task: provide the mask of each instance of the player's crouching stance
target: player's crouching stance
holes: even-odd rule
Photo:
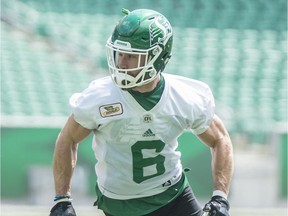
[[[116,26],[106,45],[107,51],[107,59],[111,77],[107,76],[93,81],[83,92],[74,94],[70,99],[71,114],[57,139],[54,152],[53,167],[56,205],[52,208],[50,216],[76,216],[69,196],[71,192],[71,180],[77,160],[78,144],[91,133],[94,133],[93,148],[97,162],[95,168],[97,179],[95,190],[97,199],[95,205],[107,216],[204,216],[229,216],[229,205],[227,199],[233,172],[233,147],[228,133],[222,121],[215,113],[215,104],[213,95],[208,85],[196,80],[162,72],[172,55],[173,31],[169,21],[161,14],[155,11],[146,9],[139,9],[134,11],[122,10],[125,14]],[[190,131],[211,149],[212,172],[214,190],[211,200],[202,208],[198,202],[189,184],[181,163],[181,154],[178,150],[178,137],[186,130]],[[195,172],[201,172],[200,168]]]
[[[54,200],[56,203],[51,210],[49,216],[76,216],[76,213],[72,205],[72,198],[71,200],[70,196],[56,196]]]

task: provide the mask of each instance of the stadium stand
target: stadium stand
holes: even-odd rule
[[[41,2],[34,0],[4,0],[2,6],[2,76],[3,82],[1,102],[2,106],[1,115],[6,116],[64,116],[68,114],[67,103],[70,95],[75,91],[83,89],[94,77],[107,74],[105,51],[105,43],[115,24],[121,15],[120,10],[122,6],[131,9],[148,6],[160,11],[168,17],[174,27],[175,34],[173,56],[172,61],[168,64],[167,72],[178,74],[201,80],[209,84],[214,92],[217,103],[225,110],[233,110],[233,115],[228,119],[234,123],[230,125],[230,130],[249,132],[262,131],[270,131],[274,126],[275,122],[287,122],[287,116],[287,38],[285,9],[287,5],[285,0],[270,1],[266,0],[260,0],[250,1],[246,0],[228,1],[219,0],[211,1],[207,0],[151,1],[128,0],[123,3],[111,0],[59,1],[53,0]]]

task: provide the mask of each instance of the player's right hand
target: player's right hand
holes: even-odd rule
[[[69,201],[62,201],[64,202],[59,202],[53,206],[53,207],[50,212],[50,215],[48,216],[76,216],[76,213],[73,207],[71,202]]]
[[[230,206],[228,200],[220,196],[213,196],[210,201],[206,204],[205,205],[203,211],[204,211],[204,215],[213,216],[230,216],[229,212]]]

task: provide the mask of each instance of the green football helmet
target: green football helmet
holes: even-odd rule
[[[125,15],[116,26],[111,36],[108,40],[106,45],[107,49],[107,59],[110,73],[115,83],[122,89],[127,89],[144,85],[154,80],[160,72],[162,72],[171,57],[173,38],[172,28],[168,20],[161,14],[155,11],[146,9],[138,9],[131,12],[123,8],[122,11]],[[124,54],[137,56],[138,60],[137,66],[133,68],[119,68],[118,57]],[[131,71],[140,71],[135,75],[131,76]]]

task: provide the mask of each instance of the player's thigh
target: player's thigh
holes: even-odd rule
[[[180,195],[174,200],[168,204],[153,212],[145,216],[202,216],[203,212],[201,207],[193,193],[189,185],[188,188],[187,186],[181,195]]]

